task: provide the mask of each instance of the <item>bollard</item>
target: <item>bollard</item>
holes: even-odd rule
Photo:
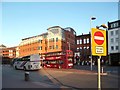
[[[25,72],[25,81],[28,81],[29,79],[29,72]]]

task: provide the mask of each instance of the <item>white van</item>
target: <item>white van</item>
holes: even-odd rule
[[[19,58],[16,60],[13,66],[15,69],[19,69],[30,70],[38,70],[42,68],[41,65],[40,58],[39,54],[34,54],[32,55],[31,55]]]

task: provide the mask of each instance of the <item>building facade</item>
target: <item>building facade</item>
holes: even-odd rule
[[[120,20],[116,20],[118,21],[108,22],[108,48],[109,62],[111,65],[120,65]]]
[[[91,55],[91,34],[90,33],[88,34],[84,34],[76,36],[76,46],[75,57],[78,56],[79,56],[79,61],[76,60],[76,58],[74,59],[76,63],[76,64],[80,65],[78,64],[83,65],[90,65],[91,61],[90,57],[91,58],[92,56],[92,61],[93,65],[97,65],[98,57],[99,56],[95,56]],[[103,59],[103,64],[107,64],[106,63],[108,60],[108,56],[102,56],[101,59],[101,64]]]
[[[39,35],[26,38],[22,39],[21,43],[19,45],[19,57],[25,56],[33,54],[41,54],[46,52],[47,48],[47,41],[46,43],[47,35],[49,34],[45,33],[42,33],[44,34]]]
[[[85,62],[89,62],[90,60],[90,58],[89,58],[91,55],[90,51],[91,53],[91,42],[90,33],[88,34],[84,34],[76,36],[76,51],[75,58],[77,54],[80,58],[79,61],[80,65],[82,61],[83,62],[84,61]],[[78,62],[77,60],[76,62]]]
[[[62,28],[59,26],[52,26],[54,27],[50,27],[47,29],[47,33],[44,33],[40,35],[35,36],[22,39],[22,41],[19,46],[19,55],[20,57],[32,54],[39,54],[44,56],[47,53],[53,53],[60,52],[64,52],[64,51],[69,49],[73,51],[75,50],[75,38],[76,32],[74,31],[75,30],[69,27],[67,28]]]
[[[5,57],[11,58],[15,58],[16,56],[16,48],[18,47],[5,47],[7,48],[3,48],[2,51],[2,55],[3,59]]]

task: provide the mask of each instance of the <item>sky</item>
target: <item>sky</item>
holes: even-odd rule
[[[108,22],[110,22],[118,20],[118,3],[116,2],[2,2],[1,4],[0,2],[0,7],[2,7],[2,12],[0,9],[0,11],[2,14],[2,20],[0,23],[2,23],[2,28],[0,27],[1,29],[0,38],[2,38],[1,43],[8,47],[17,46],[20,44],[21,40],[21,39],[37,35],[39,35],[46,32],[49,27],[55,26],[59,26],[63,28],[70,27],[71,27],[76,31],[77,35],[86,34],[88,34],[90,30],[90,20],[91,16],[97,17],[96,18],[92,23],[91,27],[95,27],[100,25],[102,24],[106,24],[106,26]],[[0,16],[1,18],[1,14]]]

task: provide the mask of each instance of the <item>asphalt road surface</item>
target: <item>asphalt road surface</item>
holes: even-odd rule
[[[91,89],[97,88],[97,75],[96,71],[93,71],[82,69],[83,70],[79,69],[49,69],[45,68],[38,71],[29,71],[30,75],[30,79],[29,81],[25,81],[24,78],[25,71],[23,70],[16,70],[12,67],[8,65],[3,65],[2,68],[2,88],[57,88],[57,90],[63,90],[63,88],[73,89],[88,88],[93,88]],[[103,75],[101,77],[101,87],[103,88],[118,89],[119,87],[119,76],[117,74],[113,74],[109,73],[111,74]]]

